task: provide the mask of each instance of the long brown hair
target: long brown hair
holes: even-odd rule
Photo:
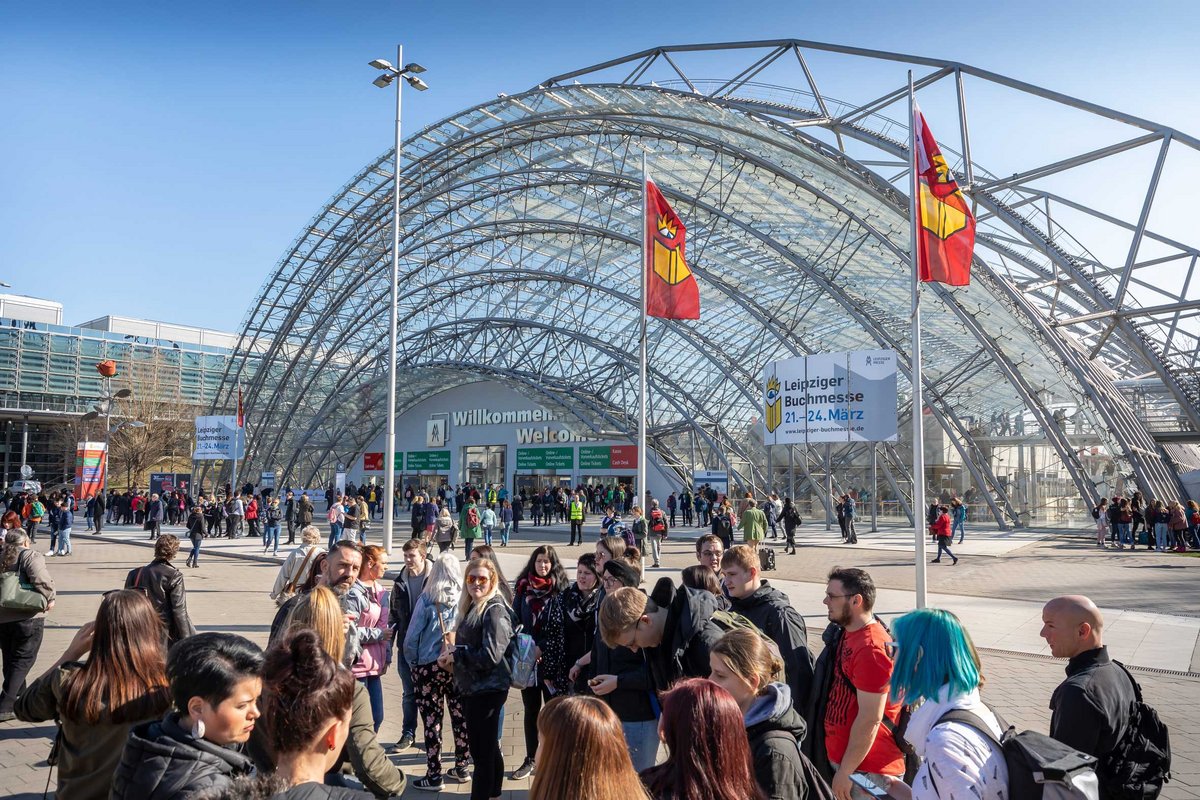
[[[573,695],[554,698],[542,710],[537,721],[541,750],[529,800],[643,800],[649,798],[632,764],[619,719],[605,702],[594,697]]]
[[[71,671],[65,680],[61,716],[72,721],[93,724],[103,722],[130,723],[159,717],[170,707],[171,697],[166,671],[166,656],[161,618],[143,593],[136,590],[119,590],[107,594],[102,600],[96,616],[90,655],[82,668]]]

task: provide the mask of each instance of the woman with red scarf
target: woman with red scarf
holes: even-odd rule
[[[524,731],[527,754],[525,760],[512,774],[512,779],[519,780],[534,774],[538,739],[537,719],[543,703],[569,688],[565,650],[565,636],[562,594],[568,587],[568,578],[553,546],[545,545],[535,549],[517,579],[514,595],[514,611],[522,631],[532,636],[539,652],[536,684],[521,691],[524,708]]]

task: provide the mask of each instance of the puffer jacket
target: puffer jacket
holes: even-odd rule
[[[179,723],[178,713],[168,713],[162,720],[137,726],[131,732],[114,775],[110,800],[186,800],[201,791],[221,787],[241,775],[249,774],[253,767],[252,761],[237,750],[192,737]]]
[[[507,691],[511,685],[512,674],[507,657],[513,635],[513,611],[498,593],[487,603],[478,616],[468,616],[458,624],[455,641],[454,662],[454,675],[456,683],[464,697],[486,692]]]
[[[782,683],[770,683],[744,714],[745,722],[752,755],[755,778],[769,800],[804,800],[809,797],[808,781],[798,743],[805,735],[806,726],[802,717],[793,709],[790,687]]]
[[[947,800],[951,798],[968,797],[974,800],[1008,800],[1008,773],[1005,757],[1000,749],[972,727],[960,722],[935,723],[947,712],[958,709],[969,711],[981,718],[999,739],[1002,732],[995,716],[981,700],[977,689],[965,694],[949,695],[948,686],[943,686],[937,697],[924,702],[912,713],[905,735],[923,761],[913,781],[912,794],[914,800]]]
[[[148,565],[131,570],[127,576],[124,588],[138,588],[143,590],[162,619],[168,635],[168,643],[173,644],[181,639],[196,633],[188,613],[182,573],[168,561],[156,559]]]

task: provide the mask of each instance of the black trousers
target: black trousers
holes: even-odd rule
[[[502,795],[504,772],[503,756],[499,741],[499,728],[500,712],[508,695],[507,690],[474,694],[463,698],[464,712],[470,753],[475,765],[470,792],[470,800],[487,800]]]
[[[293,519],[289,517],[287,520],[287,527],[288,537],[287,544],[294,544],[295,523]]]
[[[37,658],[43,638],[44,626],[44,617],[34,617],[29,619],[4,623],[0,623],[0,657],[3,661],[3,686],[0,695],[0,713],[13,711],[17,697],[26,686],[26,678]]]
[[[583,532],[582,527],[584,523],[580,520],[572,520],[570,524],[571,544],[575,544],[577,538],[579,544],[583,544]]]
[[[104,518],[104,511],[94,513],[93,517],[95,532],[98,534],[102,533],[102,525]]]
[[[550,694],[544,683],[539,681],[538,685],[521,690],[521,695],[524,709],[523,722],[526,751],[526,757],[530,759],[535,758],[538,746],[538,739],[537,718],[544,703],[549,701]]]

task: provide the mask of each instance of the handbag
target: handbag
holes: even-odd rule
[[[21,556],[19,556],[14,568],[0,574],[0,608],[37,613],[45,612],[47,605],[47,601],[44,595],[34,590],[27,584],[20,580]]]

